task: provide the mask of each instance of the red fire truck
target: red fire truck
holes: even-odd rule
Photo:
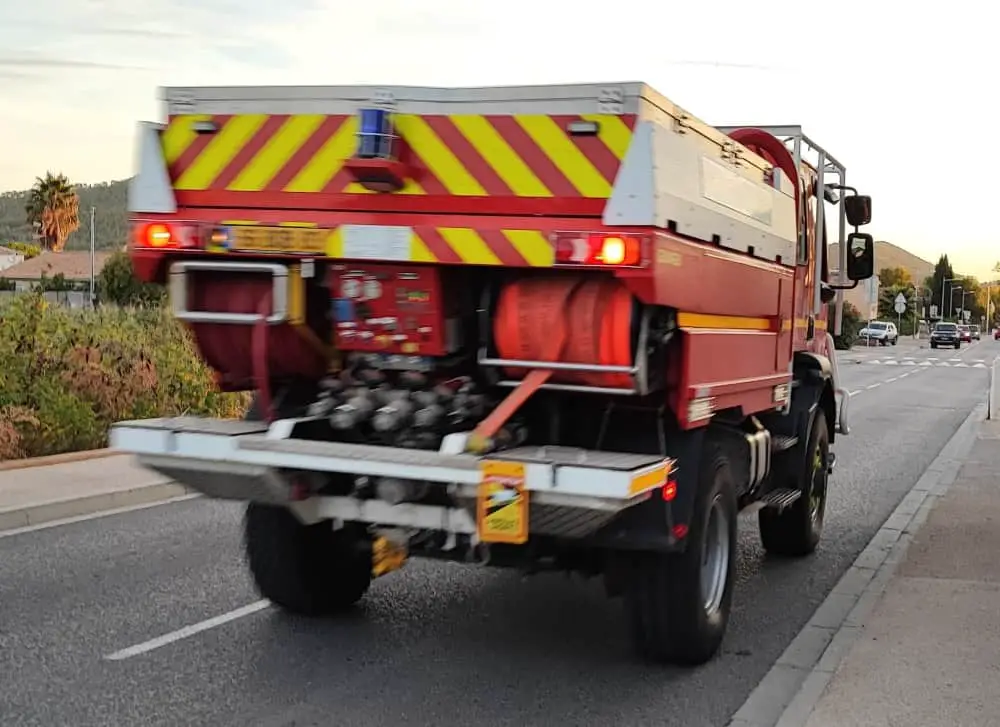
[[[138,168],[130,188],[131,257],[139,278],[169,284],[172,307],[225,391],[255,391],[253,407],[243,421],[183,417],[122,422],[112,429],[112,446],[210,497],[246,501],[245,546],[249,569],[262,595],[292,613],[323,616],[352,607],[374,580],[415,555],[533,571],[564,570],[602,577],[610,596],[622,596],[637,650],[651,660],[693,665],[708,661],[719,648],[732,606],[738,513],[757,511],[764,548],[778,556],[806,557],[820,541],[835,436],[847,434],[847,396],[839,384],[827,306],[873,273],[873,238],[856,229],[870,221],[872,200],[846,185],[844,166],[795,127],[714,128],[641,83],[495,88],[339,87],[170,88],[165,91],[165,122],[140,124]],[[828,260],[827,217],[838,227],[841,260]]]

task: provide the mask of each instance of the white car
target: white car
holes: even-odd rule
[[[872,321],[859,331],[859,336],[869,342],[874,341],[883,346],[888,345],[896,345],[898,341],[898,331],[895,324],[890,322]]]

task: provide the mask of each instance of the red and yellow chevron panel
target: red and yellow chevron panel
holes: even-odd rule
[[[531,229],[478,229],[462,227],[414,226],[410,236],[408,262],[445,263],[455,264],[524,267],[551,267],[554,263],[554,249],[545,232]],[[324,230],[326,236],[325,255],[331,258],[345,258],[349,252],[346,248],[342,227]],[[221,224],[235,226],[256,226],[258,222],[250,220],[226,220]],[[288,222],[278,224],[283,227],[318,228],[316,223]],[[224,252],[220,248],[210,252]],[[394,257],[393,262],[404,262]]]
[[[607,199],[631,139],[635,117],[611,115],[557,116],[543,115],[396,115],[392,117],[415,172],[400,194],[478,197],[564,198]],[[375,194],[353,182],[343,163],[356,151],[357,116],[243,114],[228,116],[184,115],[172,117],[161,136],[163,150],[173,184],[178,191],[278,192]],[[599,134],[591,136],[571,136],[566,130],[570,123],[579,119],[599,122]],[[194,123],[213,120],[219,130],[212,134],[195,133]]]

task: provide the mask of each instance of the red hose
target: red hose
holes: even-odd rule
[[[614,278],[565,277],[529,279],[511,282],[500,291],[494,322],[494,339],[498,354],[503,358],[551,362],[632,366],[632,337],[634,308],[631,293]],[[593,372],[555,371],[550,379],[554,382],[612,388],[627,388],[633,385],[629,374]],[[526,369],[511,369],[504,372],[509,378],[518,379],[526,376]]]

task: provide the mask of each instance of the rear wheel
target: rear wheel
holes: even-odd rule
[[[370,546],[364,532],[347,528],[333,530],[331,522],[325,521],[312,525],[305,525],[287,508],[249,503],[244,522],[244,545],[249,568],[259,593],[285,610],[299,615],[320,616],[348,609],[361,599],[371,583],[371,563]]]
[[[759,529],[764,549],[770,553],[783,556],[799,557],[811,554],[816,548],[821,538],[825,514],[828,482],[829,440],[827,421],[823,411],[816,409],[806,451],[804,470],[798,486],[802,494],[793,504],[783,510],[763,509],[758,514]]]
[[[737,507],[733,477],[727,460],[715,445],[707,443],[700,474],[686,551],[676,554],[644,554],[634,563],[625,597],[635,649],[644,657],[653,661],[692,666],[703,664],[713,657],[721,644],[730,615],[733,592],[737,534]]]

